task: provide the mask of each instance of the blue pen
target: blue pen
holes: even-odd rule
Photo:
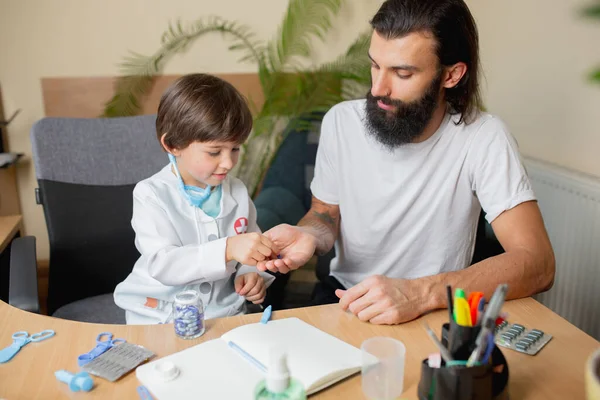
[[[486,298],[482,297],[479,302],[477,309],[477,318],[476,325],[479,325],[483,316],[485,305],[485,299]],[[473,325],[475,326],[475,322]]]
[[[263,314],[261,318],[260,323],[265,324],[270,320],[272,311],[272,307],[270,304],[265,310],[264,308]]]
[[[151,395],[145,386],[138,386],[137,388],[137,392],[141,400],[153,400],[152,396]]]
[[[493,333],[489,333],[487,339],[486,350],[484,354],[483,358],[481,362],[483,364],[487,364],[490,358],[495,345],[494,341],[494,337]]]
[[[229,347],[230,347],[236,351],[243,357],[254,365],[258,368],[264,373],[268,372],[267,371],[266,367],[259,361],[252,356],[232,341],[228,342]]]

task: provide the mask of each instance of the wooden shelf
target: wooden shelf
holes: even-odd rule
[[[22,231],[22,217],[19,215],[14,215],[12,216],[0,216],[0,253],[4,250],[15,236],[17,232]]]

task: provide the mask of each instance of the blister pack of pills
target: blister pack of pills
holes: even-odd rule
[[[504,321],[496,327],[496,337],[495,342],[497,345],[530,355],[536,355],[551,339],[553,336],[538,329],[526,329],[523,325],[517,324],[510,324],[506,321]]]
[[[94,359],[82,367],[82,370],[89,373],[106,379],[112,382],[118,379],[155,355],[153,352],[141,346],[129,343],[123,343],[113,347],[104,353]]]

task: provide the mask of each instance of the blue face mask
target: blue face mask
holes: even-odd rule
[[[178,185],[182,194],[188,201],[191,205],[196,207],[201,208],[204,202],[207,200],[211,193],[211,186],[207,185],[204,189],[194,186],[189,185],[185,185],[182,179],[177,166],[176,158],[172,154],[168,154],[169,159],[171,164],[172,164],[178,179]]]

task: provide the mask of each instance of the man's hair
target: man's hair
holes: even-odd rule
[[[156,124],[156,132],[159,140],[166,133],[165,142],[169,148],[184,149],[194,141],[205,142],[216,141],[242,143],[248,138],[253,124],[251,113],[244,97],[229,83],[215,76],[204,74],[190,74],[177,79],[162,95],[158,109]]]
[[[463,0],[387,0],[382,5],[371,21],[371,25],[377,33],[388,40],[400,38],[415,32],[430,32],[434,37],[437,45],[436,52],[441,66],[449,66],[459,62],[464,62],[467,67],[466,73],[455,87],[445,90],[445,100],[449,103],[451,114],[462,114],[459,123],[463,121],[470,122],[471,118],[475,116],[482,104],[478,78],[479,72],[479,55],[478,34],[475,22],[467,6]]]

